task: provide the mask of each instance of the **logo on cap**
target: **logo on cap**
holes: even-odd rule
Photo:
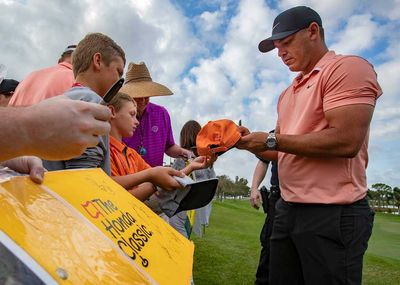
[[[273,33],[275,28],[281,23],[279,21],[278,23],[274,25],[272,29],[272,33]]]

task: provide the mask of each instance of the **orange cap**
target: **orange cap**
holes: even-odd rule
[[[197,153],[202,156],[210,156],[213,154],[221,154],[225,152],[231,148],[237,143],[241,136],[237,125],[233,121],[226,119],[221,119],[223,120],[210,121],[204,126],[202,128],[198,134],[196,139]]]

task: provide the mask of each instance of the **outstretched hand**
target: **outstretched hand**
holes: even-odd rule
[[[162,188],[166,190],[173,190],[181,187],[181,185],[172,177],[175,176],[182,177],[185,175],[180,171],[176,170],[170,167],[166,167],[159,166],[152,168],[151,169],[151,183]]]
[[[196,158],[189,164],[190,170],[190,172],[195,170],[204,169],[209,167],[216,161],[217,157],[215,155],[213,156],[200,156]]]

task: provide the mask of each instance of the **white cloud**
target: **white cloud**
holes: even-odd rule
[[[211,32],[216,30],[221,26],[223,19],[223,14],[219,11],[212,12],[206,11],[201,14],[201,15],[196,18],[198,18],[198,22],[199,28],[205,32]]]
[[[354,15],[349,18],[346,26],[343,30],[336,34],[335,39],[339,40],[330,47],[338,53],[345,54],[360,54],[361,52],[370,48],[374,45],[379,34],[379,29],[377,24],[372,20],[372,16],[369,14],[362,15]]]
[[[322,19],[323,25],[327,31],[335,29],[340,25],[351,15],[355,12],[354,11],[361,2],[357,0],[341,0],[331,1],[309,0],[284,0],[279,2],[279,10],[280,12],[289,8],[302,5],[307,6],[313,9],[319,13]],[[328,32],[328,37],[330,34]]]
[[[400,97],[397,85],[400,73],[398,55],[400,47],[399,21],[400,0],[378,1],[343,0],[321,1],[315,0],[303,1],[287,0],[279,1],[276,9],[268,6],[269,1],[257,0],[227,1],[194,1],[198,14],[190,18],[184,15],[184,9],[164,0],[126,0],[117,2],[104,0],[62,1],[43,1],[39,0],[21,1],[0,0],[0,32],[3,38],[0,42],[0,63],[7,64],[9,77],[20,79],[33,70],[55,64],[65,46],[77,42],[88,32],[102,32],[109,35],[125,49],[128,61],[145,61],[151,72],[153,79],[170,87],[174,92],[174,96],[153,98],[152,101],[166,106],[171,115],[176,142],[182,125],[189,119],[194,119],[203,124],[210,120],[229,118],[237,122],[240,118],[251,130],[270,130],[276,125],[276,102],[281,91],[290,83],[294,76],[281,61],[275,51],[265,54],[258,52],[258,43],[270,35],[272,23],[276,15],[284,9],[297,5],[312,6],[322,17],[329,46],[341,53],[364,54],[375,66],[384,94],[378,101],[371,129],[372,147],[400,134]],[[233,150],[220,157],[216,164],[217,173],[245,177],[250,181],[256,162],[254,156],[243,151]],[[370,182],[398,169],[390,158],[390,153],[400,153],[397,144],[391,146],[390,150],[380,153],[371,151]],[[390,175],[392,184],[400,184],[400,179]],[[205,4],[212,5],[203,10],[199,9]]]
[[[89,0],[75,2],[33,0],[23,4],[15,2],[11,5],[1,5],[2,15],[0,19],[0,29],[2,35],[10,35],[7,41],[1,40],[0,45],[2,52],[2,62],[8,66],[10,76],[21,79],[32,70],[55,64],[60,54],[67,45],[78,42],[86,34],[90,32],[102,32],[110,36],[124,48],[128,61],[145,61],[149,66],[155,78],[163,82],[176,82],[181,73],[195,54],[202,49],[202,44],[191,32],[188,25],[188,21],[175,6],[165,1],[127,1],[120,5],[104,0],[99,1]]]

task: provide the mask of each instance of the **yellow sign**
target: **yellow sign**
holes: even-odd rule
[[[80,232],[87,231],[89,238],[93,233],[101,231],[114,244],[114,250],[135,266],[131,266],[136,272],[129,273],[137,279],[148,280],[139,282],[143,284],[151,283],[166,284],[189,284],[192,272],[194,244],[182,236],[155,214],[145,205],[130,194],[99,169],[62,171],[46,173],[44,184],[40,186],[34,184],[26,177],[17,177],[8,182],[3,183],[2,187],[10,193],[12,189],[21,193],[26,191],[30,193],[39,191],[49,199],[54,200],[65,208],[74,209],[75,215],[84,215],[86,223],[85,229],[80,228]],[[48,215],[58,215],[52,205],[42,205],[48,208]],[[3,195],[8,194],[2,191],[0,209],[3,202]],[[62,242],[65,236],[59,236],[58,244]],[[62,219],[62,223],[69,224],[69,219]],[[13,238],[11,227],[7,233]],[[4,212],[1,208],[0,213],[3,217]],[[114,262],[108,258],[105,262]],[[18,219],[19,214],[13,218]],[[91,259],[85,262],[93,262]],[[15,223],[22,223],[20,220]],[[0,224],[2,229],[4,224]]]

